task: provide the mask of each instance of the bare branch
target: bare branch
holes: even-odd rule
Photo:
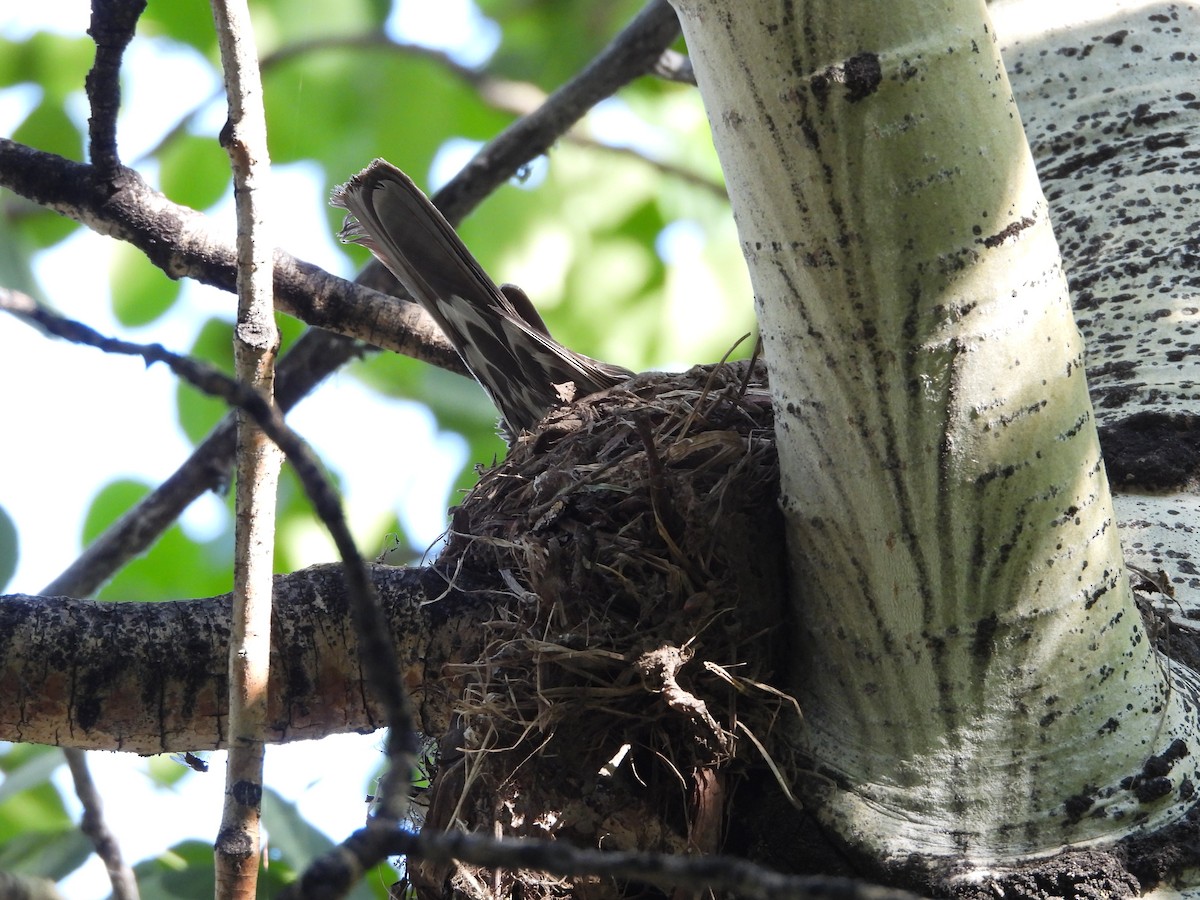
[[[227,758],[224,804],[215,849],[217,898],[251,900],[256,895],[259,853],[264,753],[263,735],[268,708],[272,591],[277,489],[282,455],[250,415],[239,413],[236,487],[233,625],[228,659],[230,748]],[[249,7],[237,0],[212,0],[228,103],[228,122],[220,137],[232,164],[236,210],[238,314],[234,335],[235,371],[240,382],[258,391],[266,404],[273,407],[274,367],[280,339],[274,318],[272,290],[273,250],[263,188],[270,174],[265,111]]]
[[[137,22],[146,5],[145,0],[99,0],[92,4],[92,15],[88,32],[96,44],[96,55],[94,64],[85,81],[85,87],[91,110],[89,121],[89,155],[93,165],[104,175],[115,173],[120,167],[116,136],[116,126],[120,103],[120,70],[123,54],[134,34]]]
[[[119,603],[49,597],[4,596],[0,601],[0,739],[146,754],[228,747],[227,688],[223,674],[228,653],[232,600],[228,594],[212,598],[155,603]],[[366,684],[342,565],[330,563],[275,578],[269,714],[263,740],[276,743],[382,728],[385,709]],[[421,731],[438,735],[448,728],[451,699],[460,688],[450,670],[482,653],[484,634],[477,624],[488,617],[492,600],[483,587],[464,580],[452,590],[437,571],[371,564],[367,571],[385,606],[386,638],[392,641],[399,661],[398,675],[416,686]],[[72,660],[69,673],[61,668],[63,658]]]
[[[120,105],[120,71],[123,54],[133,36],[138,19],[145,8],[144,0],[131,2],[97,2],[93,4],[89,32],[96,45],[95,61],[85,80],[85,88],[91,109],[89,120],[89,157],[99,173],[115,173],[120,167],[116,136],[116,126]],[[124,860],[119,845],[104,820],[102,803],[92,778],[84,751],[65,747],[64,756],[72,775],[76,793],[84,809],[80,829],[91,841],[98,856],[104,862],[116,900],[138,900],[139,892],[133,871]]]
[[[73,748],[64,748],[63,752],[72,776],[76,794],[84,808],[80,829],[92,842],[97,854],[104,863],[113,889],[114,900],[138,900],[140,894],[133,870],[124,862],[118,842],[105,823],[102,800],[89,771],[85,751]]]

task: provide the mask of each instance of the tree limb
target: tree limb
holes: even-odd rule
[[[90,105],[89,130],[89,154],[93,164],[100,172],[114,173],[120,166],[116,137],[117,129],[117,117],[120,105],[120,70],[124,52],[134,35],[137,22],[146,5],[145,0],[118,0],[114,2],[93,4],[89,33],[96,45],[95,61],[85,80],[85,88]]]
[[[271,611],[277,489],[283,455],[252,417],[239,411],[236,486],[233,616],[228,660],[230,745],[227,760],[223,809],[215,846],[217,898],[250,900],[256,893],[261,833],[263,770],[266,746],[262,739],[269,699]],[[240,382],[259,391],[266,403],[274,407],[275,361],[281,339],[274,318],[272,282],[273,244],[263,189],[271,174],[262,88],[249,9],[241,0],[212,0],[228,103],[228,121],[220,136],[231,161],[237,221],[237,322],[234,332],[235,371]]]
[[[86,753],[76,748],[63,748],[64,756],[71,774],[76,794],[84,809],[79,829],[92,841],[97,855],[104,863],[113,891],[113,900],[138,900],[140,894],[132,868],[125,862],[116,838],[108,827],[104,818],[102,800],[90,773]]]
[[[160,603],[117,603],[17,595],[0,597],[0,739],[146,754],[226,747],[228,738],[225,662],[229,646],[231,595]],[[384,726],[382,706],[367,688],[342,566],[328,563],[274,579],[270,699],[264,741],[277,742],[317,738],[336,733],[373,731]],[[484,596],[466,594],[432,570],[371,565],[368,574],[381,598],[389,634],[393,636],[401,677],[413,692],[421,731],[436,734],[445,730],[455,686],[445,667],[479,653],[482,637],[477,623],[491,608]]]

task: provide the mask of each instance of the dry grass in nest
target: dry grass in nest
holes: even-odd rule
[[[452,580],[459,570],[485,576],[499,587],[487,654],[467,669],[471,687],[458,707],[471,773],[464,788],[487,785],[493,805],[528,757],[536,753],[543,773],[548,760],[561,760],[583,786],[623,767],[644,787],[656,766],[680,782],[698,768],[721,768],[737,757],[759,755],[742,737],[747,728],[763,740],[780,711],[779,697],[756,687],[773,675],[772,638],[782,621],[784,565],[772,416],[763,368],[736,363],[698,367],[679,375],[648,374],[551,415],[535,435],[525,435],[502,464],[486,472],[453,513],[451,538],[438,564]]]

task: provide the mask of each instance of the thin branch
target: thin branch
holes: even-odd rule
[[[100,859],[104,862],[113,890],[113,900],[138,900],[140,895],[133,871],[124,861],[115,837],[108,828],[104,818],[102,800],[89,771],[86,759],[86,751],[64,747],[63,752],[72,776],[76,794],[83,806],[83,813],[80,829],[92,842]]]
[[[120,71],[123,54],[134,34],[137,22],[146,5],[145,0],[96,0],[92,5],[91,21],[88,31],[96,46],[95,61],[85,80],[85,88],[91,110],[89,118],[89,158],[102,177],[114,173],[120,168],[116,136],[118,115],[120,104]]]
[[[247,413],[238,416],[235,532],[233,629],[228,659],[229,687],[229,738],[223,811],[215,846],[217,898],[252,900],[256,894],[261,833],[260,827],[269,679],[276,499],[282,454]],[[228,122],[221,136],[232,166],[236,209],[238,313],[234,336],[235,371],[240,382],[256,391],[273,408],[274,366],[280,338],[275,322],[272,292],[273,243],[270,238],[264,188],[270,172],[263,93],[249,8],[238,0],[212,0],[228,102]]]

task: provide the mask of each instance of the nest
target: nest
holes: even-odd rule
[[[549,415],[535,433],[523,436],[501,465],[486,471],[453,514],[451,534],[438,565],[452,581],[465,572],[496,585],[493,621],[481,624],[490,638],[486,654],[459,673],[471,687],[457,702],[459,730],[443,748],[443,765],[459,765],[458,775],[443,782],[441,824],[546,837],[569,829],[574,842],[672,850],[693,849],[695,772],[725,772],[748,756],[759,760],[785,702],[765,684],[777,676],[773,648],[782,619],[785,566],[771,407],[763,367],[736,363],[697,367],[680,375],[647,374]]]

